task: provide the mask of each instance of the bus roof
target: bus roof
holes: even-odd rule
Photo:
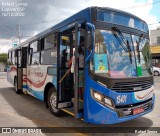
[[[37,39],[39,39],[45,35],[59,29],[64,26],[68,24],[77,20],[78,19],[84,19],[88,22],[92,22],[91,14],[91,10],[94,9],[99,9],[111,11],[118,12],[125,14],[126,14],[133,17],[138,19],[144,22],[145,23],[146,23],[145,21],[134,15],[130,13],[117,9],[115,9],[107,7],[90,7],[86,8],[73,15],[72,16],[57,24],[56,25],[49,28],[36,35],[29,39],[25,41],[16,47],[14,47],[8,51],[14,50],[20,47],[21,46],[36,40]]]

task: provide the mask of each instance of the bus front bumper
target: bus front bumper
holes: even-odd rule
[[[93,104],[89,106],[88,111],[87,117],[84,117],[84,121],[89,122],[95,124],[114,124],[127,121],[144,115],[152,111],[154,107],[155,95],[153,95],[153,97],[149,100],[148,101],[141,104],[137,104],[136,106],[130,107],[120,107],[113,109],[115,110],[106,107],[103,105],[93,100],[92,103]],[[142,106],[145,110],[141,113],[133,115],[133,109],[138,108],[142,108]]]

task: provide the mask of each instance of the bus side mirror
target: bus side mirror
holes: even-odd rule
[[[87,36],[86,34],[87,40],[86,45],[86,49],[90,50],[94,50],[94,48],[95,44],[94,46],[95,42],[94,44],[95,38],[95,26],[93,24],[89,23],[86,24],[87,28]]]
[[[95,26],[93,24],[89,23],[87,23],[87,33],[86,37],[87,35],[86,49],[89,50],[90,53],[89,54],[85,60],[85,64],[86,62],[87,64],[92,57],[94,52],[95,42]]]
[[[87,31],[86,45],[86,49],[89,50],[91,50],[93,41],[93,39],[92,35],[90,31]]]

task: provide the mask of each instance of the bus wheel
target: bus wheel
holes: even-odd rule
[[[55,87],[51,87],[49,90],[48,94],[47,99],[48,106],[52,114],[56,116],[62,116],[63,114],[63,112],[59,109],[56,108],[57,98],[57,94],[54,88]]]
[[[21,92],[21,91],[22,90],[18,89],[17,84],[17,79],[16,76],[14,82],[15,92],[18,94],[22,93]]]

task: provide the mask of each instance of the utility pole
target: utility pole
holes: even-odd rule
[[[19,41],[19,45],[21,42],[20,29],[19,23],[18,25],[17,23],[16,30],[17,36]]]
[[[14,32],[16,36],[18,39],[18,44],[22,43],[21,42],[21,40],[20,27],[18,23],[15,28],[13,28],[7,25],[5,26],[7,27],[13,30],[14,30]]]

